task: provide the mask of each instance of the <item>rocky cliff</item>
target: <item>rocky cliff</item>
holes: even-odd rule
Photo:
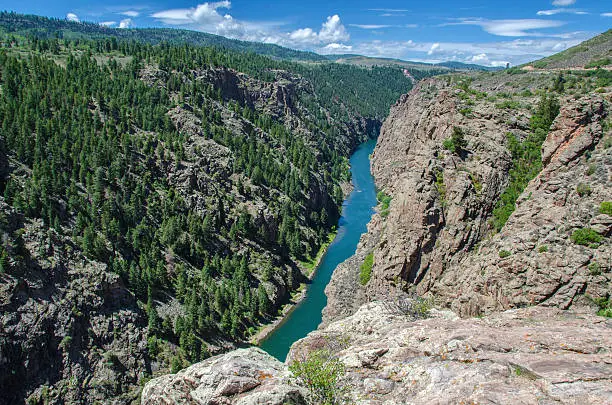
[[[609,93],[561,96],[561,109],[542,145],[542,169],[518,198],[514,212],[499,232],[495,232],[491,217],[500,196],[511,180],[512,156],[508,146],[509,134],[522,141],[528,137],[530,117],[537,102],[534,92],[546,86],[546,80],[526,74],[518,78],[513,85],[520,88],[520,82],[531,83],[531,90],[509,93],[502,75],[476,79],[468,92],[442,79],[424,81],[396,104],[384,124],[372,161],[372,171],[378,186],[392,198],[387,216],[375,215],[355,257],[340,267],[328,289],[330,304],[326,310],[328,320],[350,313],[367,300],[384,295],[391,288],[415,289],[419,295],[428,295],[462,315],[473,315],[537,304],[566,308],[576,305],[595,307],[594,301],[607,299],[610,289],[610,215],[600,212],[602,203],[610,199],[610,135],[607,123]],[[375,255],[372,278],[365,287],[358,284],[358,266],[370,251]],[[467,145],[461,153],[453,153],[442,146],[457,127],[464,133]],[[595,229],[601,240],[594,246],[575,243],[571,235],[584,228]],[[356,291],[362,299],[347,309],[347,291]]]

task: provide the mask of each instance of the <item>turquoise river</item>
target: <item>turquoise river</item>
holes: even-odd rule
[[[317,328],[322,320],[322,311],[328,301],[324,291],[338,265],[354,254],[361,235],[367,230],[367,224],[370,220],[377,202],[374,182],[370,169],[370,155],[373,151],[376,143],[374,139],[359,146],[350,159],[350,167],[352,178],[353,190],[343,204],[342,214],[338,224],[338,233],[322,258],[312,281],[307,288],[306,296],[271,334],[260,344],[261,348],[280,360],[284,361],[292,344]]]

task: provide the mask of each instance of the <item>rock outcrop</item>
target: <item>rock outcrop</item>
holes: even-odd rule
[[[243,405],[256,404],[279,405],[290,404],[297,405],[306,404],[305,391],[290,381],[290,374],[285,365],[261,350],[256,348],[236,350],[226,354],[213,357],[189,367],[175,374],[171,374],[156,378],[147,383],[143,390],[141,402],[144,405],[169,404],[238,404]]]
[[[332,323],[325,328],[312,333],[292,346],[288,361],[301,358],[302,354],[323,348],[335,349],[334,355],[347,367],[341,384],[347,388],[350,404],[422,404],[497,403],[532,404],[538,403],[587,404],[609,404],[612,400],[612,386],[610,378],[612,374],[612,321],[595,315],[560,310],[556,308],[535,307],[505,311],[483,318],[460,319],[453,312],[432,310],[428,319],[414,320],[399,312],[390,303],[374,302],[363,306],[352,316]]]
[[[388,216],[376,215],[370,224],[355,257],[340,266],[328,288],[329,304],[325,311],[327,322],[354,312],[359,305],[385,295],[392,288],[415,289],[419,295],[431,295],[442,306],[450,307],[463,317],[542,303],[563,309],[576,305],[596,308],[591,299],[607,299],[611,288],[609,258],[612,254],[610,239],[610,216],[599,212],[600,203],[611,199],[610,184],[612,153],[602,126],[607,115],[606,94],[561,99],[561,110],[542,147],[543,169],[518,198],[515,211],[499,233],[495,233],[490,221],[498,199],[510,180],[511,157],[506,134],[511,133],[520,141],[526,138],[531,114],[529,106],[538,103],[530,91],[508,96],[500,78],[485,76],[481,81],[475,80],[467,92],[444,80],[431,79],[421,83],[394,106],[384,124],[372,161],[372,171],[378,186],[392,197]],[[599,246],[583,246],[571,240],[573,232],[582,228],[596,229],[603,238]],[[356,282],[361,262],[369,251],[375,254],[372,278],[364,288]],[[464,133],[468,146],[460,153],[453,153],[442,146],[456,128]],[[513,109],[493,104],[490,99],[501,95],[514,99]],[[519,79],[537,86],[536,78],[523,74]]]

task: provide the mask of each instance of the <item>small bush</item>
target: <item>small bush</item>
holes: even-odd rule
[[[360,273],[359,277],[361,285],[366,285],[369,281],[371,279],[373,263],[373,252],[371,252],[365,257],[364,261],[360,267]]]
[[[443,143],[443,147],[451,152],[456,154],[460,154],[467,146],[467,142],[465,139],[463,130],[459,127],[453,127],[453,132],[450,138],[446,139]]]
[[[69,348],[71,344],[72,340],[72,337],[70,336],[65,336],[62,340],[59,345],[59,347],[65,350]]]
[[[543,253],[548,252],[548,246],[546,245],[541,245],[540,247],[539,245],[538,251],[539,253]]]
[[[612,201],[605,201],[600,204],[599,213],[607,215],[612,216]]]
[[[389,213],[389,208],[392,197],[386,195],[383,191],[379,191],[377,194],[377,199],[378,201],[381,205],[381,209],[380,213],[383,218],[387,217]]]
[[[612,301],[608,299],[601,297],[603,298],[599,298],[592,300],[598,305],[599,309],[596,315],[607,317],[612,317]]]
[[[591,228],[581,228],[583,229],[578,229],[573,232],[571,236],[571,240],[576,244],[586,246],[598,245],[602,240],[602,236]]]
[[[586,173],[587,176],[591,176],[592,175],[596,172],[597,166],[595,163],[593,163],[588,166]]]
[[[499,253],[499,257],[503,259],[509,257],[511,254],[511,252],[506,250],[500,250]]]
[[[576,191],[579,196],[582,197],[590,195],[592,193],[592,189],[591,188],[588,184],[580,183],[579,183],[576,188]]]
[[[344,390],[340,384],[340,380],[345,374],[345,368],[342,362],[336,358],[327,350],[318,350],[310,353],[301,360],[297,360],[291,363],[289,369],[297,379],[297,383],[307,388],[310,394],[313,403],[328,405],[337,404],[341,403],[344,394]]]
[[[599,264],[600,263],[595,262],[588,264],[589,273],[590,275],[595,276],[600,275],[601,273],[601,268]]]

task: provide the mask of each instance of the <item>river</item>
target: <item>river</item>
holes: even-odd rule
[[[367,224],[370,220],[377,202],[374,182],[370,169],[370,155],[374,149],[376,141],[371,140],[359,146],[350,159],[350,169],[352,177],[353,190],[343,204],[342,215],[339,220],[337,235],[322,258],[312,281],[307,287],[306,296],[283,321],[276,330],[260,343],[261,348],[281,361],[284,361],[292,344],[317,328],[322,320],[322,311],[328,301],[324,291],[329,282],[336,267],[354,254],[361,235],[367,230]]]

